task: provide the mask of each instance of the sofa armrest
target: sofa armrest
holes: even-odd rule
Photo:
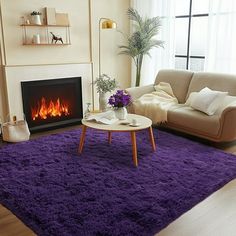
[[[236,140],[236,103],[232,104],[231,104],[224,109],[222,113],[220,118],[221,126],[221,135],[220,139],[223,141],[231,141]]]
[[[127,87],[126,92],[131,95],[132,100],[134,101],[140,97],[145,94],[150,93],[154,91],[154,84],[150,84],[152,85],[148,85],[139,87],[134,87],[128,88]]]

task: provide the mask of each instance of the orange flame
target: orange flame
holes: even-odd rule
[[[42,97],[40,102],[39,100],[38,103],[37,107],[31,108],[31,115],[33,120],[36,120],[37,118],[44,119],[44,120],[50,117],[54,117],[58,116],[60,117],[63,115],[68,116],[69,114],[69,108],[67,104],[61,102],[59,98],[54,102],[55,101],[50,100],[49,104],[44,97]]]

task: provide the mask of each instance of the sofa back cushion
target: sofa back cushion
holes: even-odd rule
[[[174,70],[169,69],[165,70],[160,70],[157,75],[155,82],[155,84],[157,84],[161,82],[165,82],[170,84],[174,94],[180,103],[185,103],[185,101],[186,97],[190,82],[192,78],[193,74],[193,72],[182,70]]]
[[[187,99],[190,93],[193,92],[198,92],[202,89],[206,87],[210,88],[210,89],[219,91],[228,92],[228,94],[232,96],[236,96],[236,75],[223,74],[217,73],[201,72],[197,72],[196,74],[195,72],[190,83],[186,99]]]

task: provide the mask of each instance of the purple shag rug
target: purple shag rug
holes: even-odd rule
[[[153,154],[146,130],[137,133],[137,139],[139,166],[135,168],[132,161],[132,151],[129,133],[113,133],[112,145],[108,145],[106,133],[88,129],[82,155],[78,157],[77,150],[81,131],[79,129],[60,134],[52,135],[35,140],[18,144],[8,145],[0,150],[0,203],[7,207],[38,235],[72,236],[87,235],[107,236],[112,235],[154,235],[185,212],[236,177],[236,156],[228,154],[218,150],[175,135],[154,129],[154,133],[157,145],[157,151]]]

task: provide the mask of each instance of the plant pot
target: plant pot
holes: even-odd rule
[[[40,15],[32,15],[31,18],[32,24],[41,25],[42,25],[40,17]]]
[[[99,110],[103,112],[107,110],[107,106],[108,102],[107,95],[106,93],[99,93]]]
[[[126,107],[120,107],[122,108],[118,108],[114,110],[116,118],[120,120],[125,120],[127,117],[127,113],[128,115]]]

